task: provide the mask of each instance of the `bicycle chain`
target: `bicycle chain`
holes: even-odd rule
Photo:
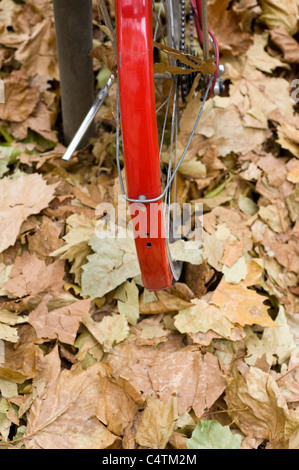
[[[194,25],[193,10],[190,4],[189,18],[190,38],[190,48],[186,44],[186,0],[181,0],[181,31],[180,50],[188,53],[195,56],[194,43]],[[182,101],[185,102],[188,95],[191,89],[197,73],[190,73],[192,74],[180,75],[179,78],[179,82],[180,84]],[[184,69],[190,68],[185,65],[181,63],[177,64]]]

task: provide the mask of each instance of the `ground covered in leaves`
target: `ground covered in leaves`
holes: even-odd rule
[[[0,104],[0,341],[2,360],[0,367],[0,446],[30,448],[219,448],[270,449],[299,448],[299,224],[299,119],[296,107],[297,92],[296,69],[299,62],[298,0],[214,0],[209,2],[210,27],[219,41],[222,62],[226,68],[226,95],[209,100],[179,175],[179,200],[203,202],[204,245],[195,249],[192,263],[186,261],[181,281],[166,291],[148,292],[142,285],[133,244],[119,239],[104,240],[99,235],[97,205],[104,201],[116,203],[120,192],[115,163],[115,121],[110,117],[115,108],[115,90],[97,116],[97,136],[68,163],[62,162],[61,116],[59,105],[59,77],[51,0],[2,0],[0,6],[0,77],[5,83],[5,104]],[[187,106],[182,117],[179,139],[183,146],[200,103],[196,96]],[[94,31],[95,47],[106,39],[94,0]],[[94,59],[95,78],[99,88],[107,75],[107,64],[102,66]],[[114,8],[112,0],[108,5],[113,18]]]

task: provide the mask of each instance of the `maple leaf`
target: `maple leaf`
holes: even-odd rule
[[[136,434],[136,440],[140,445],[154,449],[163,449],[165,448],[170,437],[174,430],[176,422],[178,416],[176,398],[171,397],[167,403],[155,398],[147,397],[146,406],[141,416],[141,419]]]
[[[229,0],[215,0],[209,3],[208,9],[209,21],[209,26],[218,39],[221,52],[237,55],[246,51],[252,42],[252,37],[249,33],[244,31],[242,27],[242,18],[245,14],[237,8],[228,8]]]
[[[44,261],[38,259],[35,254],[32,255],[26,252],[22,256],[17,257],[9,275],[10,278],[3,286],[9,293],[16,297],[23,297],[27,295],[36,295],[43,292],[52,293],[59,292],[64,283],[63,278],[65,272],[64,265],[64,261],[57,260],[47,266]]]
[[[229,284],[225,280],[221,280],[211,299],[212,303],[216,304],[227,318],[233,323],[239,324],[243,326],[257,324],[263,326],[275,326],[275,322],[271,318],[268,313],[268,308],[264,303],[267,297],[259,294],[255,291],[249,289],[240,283],[236,285]]]
[[[72,345],[74,343],[79,325],[83,318],[88,315],[91,301],[88,299],[78,301],[74,298],[73,302],[68,305],[59,308],[49,309],[49,303],[52,298],[51,294],[47,294],[37,308],[32,311],[29,315],[29,322],[34,328],[39,338],[51,339],[55,339],[57,338],[64,343]]]
[[[87,259],[87,255],[91,254],[92,252],[91,248],[88,243],[95,230],[95,221],[87,217],[83,214],[74,214],[66,219],[67,229],[67,233],[62,237],[65,242],[65,244],[56,250],[49,254],[55,257],[60,255],[60,258],[69,260],[72,264],[70,272],[74,274],[75,280],[76,283],[81,284],[82,265],[86,263]]]
[[[225,388],[225,382],[217,358],[213,355],[208,353],[203,356],[192,347],[186,347],[181,350],[175,351],[166,358],[159,359],[149,367],[149,376],[155,390],[161,400],[166,401],[175,393],[178,398],[178,409],[180,415],[187,411],[192,407],[197,417],[200,417],[206,406],[209,408],[221,394]]]
[[[38,213],[43,209],[48,206],[49,202],[54,198],[54,194],[57,184],[47,185],[46,181],[38,173],[30,174],[21,173],[17,178],[11,179],[7,177],[0,180],[0,228],[2,236],[0,243],[0,252],[4,250],[15,243],[22,223],[29,215]],[[35,197],[38,193],[39,197]]]
[[[249,263],[247,268],[248,270],[246,278],[237,284],[230,284],[223,277],[212,296],[211,302],[219,307],[223,314],[233,323],[239,324],[240,326],[257,324],[263,326],[274,327],[276,324],[271,318],[268,313],[268,308],[264,303],[268,298],[264,295],[259,294],[254,290],[247,287],[257,284],[262,271],[259,265],[253,261],[254,262]]]
[[[228,412],[238,426],[246,436],[265,439],[271,442],[279,441],[283,444],[286,424],[289,420],[287,405],[283,397],[275,380],[267,373],[258,368],[251,367],[244,377],[240,375],[229,381],[226,391],[225,399],[230,410],[241,410]]]
[[[105,237],[101,238],[96,234],[91,237],[89,244],[95,253],[87,256],[88,263],[82,266],[82,289],[81,294],[84,296],[89,296],[93,299],[104,295],[108,292],[117,287],[128,279],[136,276],[140,273],[140,269],[137,258],[134,239],[130,237],[122,238],[113,238]]]
[[[95,322],[91,317],[86,317],[82,320],[85,326],[103,347],[105,351],[110,351],[114,345],[124,340],[128,337],[129,333],[129,327],[126,318],[124,314],[115,314],[111,316],[105,316],[101,322]]]
[[[57,346],[51,353],[45,356],[40,374],[34,382],[37,391],[37,395],[30,408],[26,433],[24,437],[26,448],[63,449],[77,448],[81,449],[106,448],[113,444],[116,438],[101,422],[97,417],[97,404],[101,396],[100,379],[97,373],[105,366],[97,364],[84,371],[77,370],[76,372],[66,370],[60,371],[60,363]]]
[[[132,422],[138,410],[143,407],[144,400],[140,392],[139,392],[131,385],[129,381],[121,377],[116,380],[100,372],[99,372],[102,394],[103,398],[99,401],[97,409],[97,415],[112,433],[121,436],[123,435],[125,430]]]
[[[205,420],[203,421],[198,421],[195,430],[194,430],[190,439],[187,439],[187,449],[240,449],[242,438],[240,435],[233,435],[228,426],[222,426],[219,422],[212,420]]]
[[[0,118],[4,120],[19,122],[24,121],[32,113],[38,102],[40,94],[38,87],[30,87],[29,82],[29,77],[21,71],[14,71],[4,80],[5,90],[5,103],[0,105]]]
[[[278,27],[281,25],[285,26],[286,31],[292,35],[298,31],[298,27],[296,19],[297,9],[298,8],[296,0],[261,0],[262,14],[259,19],[264,22],[270,29]]]
[[[196,333],[200,332],[205,333],[211,330],[226,338],[231,338],[231,332],[234,326],[223,314],[220,308],[211,305],[202,299],[194,299],[192,302],[192,306],[188,308],[180,310],[179,314],[174,317],[174,324],[181,333]]]
[[[42,22],[37,24],[29,38],[18,48],[15,55],[16,59],[21,62],[23,70],[29,75],[35,76],[37,73],[47,79],[59,79],[58,63],[57,58],[57,51],[55,45],[55,32],[53,28],[53,20],[50,18],[45,18]]]

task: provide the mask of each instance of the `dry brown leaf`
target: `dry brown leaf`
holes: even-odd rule
[[[0,252],[4,250],[15,243],[22,223],[29,215],[38,213],[47,206],[54,196],[54,192],[58,184],[47,185],[42,176],[36,173],[32,174],[26,174],[22,173],[16,179],[4,178],[0,181],[0,229],[1,233]]]
[[[212,63],[216,60],[212,58],[203,61],[203,59],[188,53],[184,51],[180,51],[169,46],[165,44],[160,43],[153,41],[154,46],[161,50],[174,59],[178,60],[189,67],[195,71],[201,72],[203,74],[213,74],[215,71],[215,65]],[[179,67],[167,65],[163,63],[155,64],[155,73],[164,73],[168,71],[172,73],[186,73],[186,70],[183,72]],[[187,69],[187,74],[192,72],[188,72],[189,69]]]
[[[243,240],[238,241],[238,242],[226,245],[224,248],[224,254],[220,262],[229,267],[232,267],[235,262],[243,255],[243,251],[244,247]]]
[[[34,328],[38,337],[38,338],[49,339],[54,339],[58,338],[61,342],[73,345],[82,318],[88,316],[91,303],[89,299],[76,301],[60,308],[49,309],[49,303],[53,297],[49,294],[47,294],[37,308],[32,311],[29,315],[29,322]]]
[[[60,260],[57,260],[47,266],[44,261],[38,259],[35,254],[32,255],[26,252],[21,256],[16,258],[16,260],[10,272],[10,280],[3,285],[6,290],[15,297],[24,297],[28,295],[36,295],[43,292],[52,293],[60,291],[64,283],[63,277],[65,273],[64,265],[64,261]]]
[[[31,115],[26,119],[16,123],[12,123],[11,127],[12,133],[16,139],[20,140],[25,139],[29,128],[39,134],[47,140],[54,142],[57,142],[57,135],[52,129],[51,117],[51,113],[43,102],[38,102]]]
[[[5,103],[0,105],[0,118],[4,120],[20,123],[27,119],[37,105],[40,95],[40,90],[36,87],[30,87],[28,76],[21,71],[14,71],[4,79],[5,91]]]
[[[34,330],[30,325],[23,325],[18,328],[19,340],[17,344],[13,344],[7,343],[5,349],[5,362],[0,365],[0,378],[17,383],[22,383],[26,380],[35,376],[37,372],[40,362],[43,357],[43,353],[37,344],[35,344],[37,340]]]
[[[283,60],[290,63],[299,63],[299,45],[297,41],[287,32],[283,25],[277,28],[270,31],[270,36],[275,45],[279,47],[283,54]]]
[[[128,336],[130,331],[128,323],[125,315],[119,314],[114,314],[111,316],[105,316],[100,322],[96,322],[90,317],[85,317],[83,320],[84,325],[103,347],[104,351],[110,351],[116,344],[125,340]]]
[[[117,435],[122,436],[126,428],[131,425],[135,416],[139,409],[143,407],[143,399],[140,393],[136,391],[130,382],[120,377],[116,380],[100,373],[101,390],[104,398],[99,403],[97,413],[102,422],[107,425],[108,430]]]
[[[189,301],[176,296],[165,290],[163,291],[156,291],[155,293],[157,300],[149,302],[144,302],[144,293],[141,294],[140,299],[140,306],[139,306],[141,314],[157,314],[166,313],[179,310],[187,307],[191,305]]]
[[[31,35],[18,49],[15,54],[16,59],[21,62],[23,71],[33,76],[37,74],[45,77],[50,80],[54,79],[59,80],[59,76],[55,35],[55,30],[53,26],[53,20],[50,18],[46,18],[42,22],[37,24]]]
[[[202,333],[206,333],[211,330],[223,337],[231,339],[231,333],[234,327],[234,325],[225,317],[220,309],[202,299],[193,299],[191,307],[180,310],[179,314],[174,317],[174,324],[180,332],[189,334],[201,332]]]
[[[55,221],[46,216],[42,216],[40,225],[34,226],[34,232],[30,234],[27,238],[29,251],[31,254],[35,253],[39,259],[43,259],[45,260],[49,259],[51,253],[57,250],[63,246],[63,242],[60,237],[62,230],[64,226],[64,221]]]
[[[141,416],[140,422],[136,434],[136,442],[145,447],[153,449],[164,449],[166,446],[174,430],[178,416],[177,409],[177,399],[171,396],[167,403],[160,400],[148,397],[146,402],[146,406]]]
[[[60,256],[61,259],[67,259],[72,265],[69,273],[75,274],[75,283],[81,284],[81,279],[82,265],[86,264],[87,256],[92,253],[92,251],[88,243],[95,230],[96,221],[81,213],[82,214],[73,214],[67,218],[66,222],[67,226],[66,234],[63,237],[65,244],[51,253],[51,256]]]
[[[25,3],[31,7],[36,11],[40,13],[43,17],[53,17],[54,12],[53,9],[53,4],[52,0],[25,0]]]
[[[298,165],[289,172],[287,176],[288,181],[289,181],[295,184],[298,183],[299,183],[299,165]]]
[[[232,411],[229,413],[234,421],[246,436],[250,437],[266,439],[273,443],[284,440],[285,428],[288,418],[288,411],[286,402],[279,389],[278,385],[271,375],[258,368],[251,367],[244,377],[240,375],[228,381],[225,398],[229,410],[240,410],[238,411]]]
[[[298,9],[298,5],[297,0],[261,0],[262,14],[259,19],[266,24],[268,28],[273,29],[278,27],[283,26],[289,34],[294,35],[298,30],[297,19]]]
[[[116,70],[117,65],[117,61],[112,45],[108,45],[104,43],[103,43],[93,49],[89,54],[92,57],[96,59],[102,64],[104,63],[111,72]]]
[[[254,289],[248,289],[248,286],[258,284],[258,279],[261,274],[261,270],[260,266],[253,262],[248,265],[248,274],[244,281],[242,281],[237,284],[231,284],[225,281],[224,276],[222,279],[213,294],[210,302],[217,305],[223,313],[231,322],[243,326],[256,324],[270,327],[275,326],[275,322],[271,318],[268,313],[268,307],[263,303],[268,297],[258,294]]]
[[[99,449],[107,448],[115,442],[116,438],[100,421],[96,416],[97,410],[97,404],[101,396],[100,379],[97,373],[106,367],[102,364],[97,364],[84,371],[77,369],[60,371],[60,363],[58,359],[58,348],[56,348],[44,358],[42,375],[36,379],[35,384],[37,391],[37,396],[32,405],[28,414],[28,421],[25,442],[26,448],[61,449]]]
[[[288,150],[297,158],[299,158],[299,130],[292,125],[284,121],[279,125],[277,129],[278,137],[278,142],[281,146],[283,148]]]
[[[189,346],[169,354],[167,357],[156,360],[154,364],[149,367],[149,376],[154,389],[161,400],[166,401],[175,393],[178,399],[178,411],[180,415],[193,408],[197,417],[200,418],[206,407],[209,408],[221,394],[225,388],[225,381],[217,359],[213,354],[209,353],[203,355],[194,347]]]
[[[193,265],[187,262],[184,266],[184,275],[185,281],[187,285],[191,290],[194,294],[192,298],[196,296],[200,298],[206,294],[207,288],[206,286],[213,276],[214,271],[207,266],[207,260],[204,260],[201,265]]]
[[[246,14],[233,6],[229,8],[229,0],[214,0],[208,4],[209,27],[217,39],[221,52],[234,55],[237,55],[245,52],[252,43],[252,37],[248,32],[244,32],[242,26],[242,20]]]

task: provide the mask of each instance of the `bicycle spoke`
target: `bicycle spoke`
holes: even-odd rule
[[[168,114],[169,105],[170,103],[170,99],[172,95],[173,83],[172,83],[171,87],[167,101],[167,105],[166,109],[165,114],[163,125],[162,134],[160,140],[160,152],[159,150],[160,159],[161,161],[162,150],[164,139],[166,126]]]

